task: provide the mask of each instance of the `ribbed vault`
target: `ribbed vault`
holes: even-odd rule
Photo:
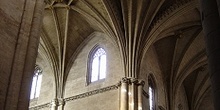
[[[54,74],[56,86],[56,97],[62,98],[66,79],[74,61],[77,55],[86,43],[91,38],[94,33],[99,32],[105,34],[116,43],[121,53],[126,77],[133,77],[137,78],[139,74],[141,62],[149,47],[154,45],[159,61],[164,79],[167,83],[169,99],[174,102],[176,93],[183,83],[188,95],[188,99],[193,100],[197,99],[190,87],[187,86],[189,82],[193,84],[198,83],[192,81],[197,77],[199,73],[194,73],[200,68],[207,64],[202,29],[200,21],[200,14],[197,0],[46,0],[45,10],[44,13],[39,52],[51,68]],[[194,101],[189,103],[198,103]]]

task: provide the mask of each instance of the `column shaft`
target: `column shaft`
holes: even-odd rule
[[[205,39],[207,52],[208,58],[208,62],[210,74],[211,84],[214,96],[214,104],[215,110],[220,110],[220,70],[220,30],[220,20],[217,3],[216,0],[201,0],[202,18],[202,22],[203,28],[205,35]]]
[[[59,105],[58,110],[64,110],[65,103],[64,99],[60,99],[59,101]]]
[[[58,110],[58,101],[59,100],[55,99],[53,101],[52,99],[51,106],[51,110]]]
[[[140,81],[138,85],[138,109],[136,110],[142,110],[142,105],[143,107],[142,102],[143,104],[142,97],[143,91],[144,81]]]
[[[128,110],[128,85],[127,80],[126,82],[125,80],[121,82],[120,97],[121,95],[120,100],[120,110]]]
[[[129,93],[129,110],[137,110],[137,87],[136,83],[132,82],[130,86]]]

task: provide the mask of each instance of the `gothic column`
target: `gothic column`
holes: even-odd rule
[[[144,82],[145,81],[139,80],[136,78],[132,78],[128,77],[130,78],[124,77],[126,78],[121,78],[123,79],[119,82],[121,83],[120,88],[120,110],[142,110],[142,94]]]
[[[128,110],[136,110],[137,108],[137,88],[138,80],[135,78],[130,78],[130,83],[131,81],[129,88],[130,86],[129,91],[129,103],[130,109]]]
[[[1,44],[0,49],[2,54],[0,54],[0,88],[0,110],[27,110],[29,105],[31,85],[38,49],[38,47],[40,36],[39,34],[40,32],[42,21],[42,13],[44,8],[44,4],[43,0],[23,0],[19,1],[13,0],[1,0],[0,7],[1,7],[0,12],[0,22],[1,20],[0,29],[0,39],[1,37],[0,44]]]
[[[64,107],[65,103],[64,99],[59,99],[59,110],[64,110]]]
[[[138,109],[136,110],[142,110],[143,107],[142,102],[143,104],[142,97],[143,91],[143,87],[145,83],[143,80],[140,80],[138,83]]]
[[[58,110],[58,106],[59,104],[58,99],[53,99],[51,102],[51,110]]]
[[[127,78],[125,77],[126,78],[122,78],[121,82],[120,95],[120,110],[128,110],[128,84],[129,82]]]
[[[214,96],[214,104],[215,110],[220,110],[220,70],[220,20],[218,8],[216,0],[200,0],[201,4],[201,14],[202,20],[203,30],[205,34],[205,39],[207,52],[209,69],[210,73],[211,84]]]

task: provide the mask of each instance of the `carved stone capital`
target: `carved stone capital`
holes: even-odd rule
[[[58,99],[53,99],[51,102],[51,106],[58,106],[59,102]]]
[[[123,77],[119,83],[118,84],[119,87],[122,83],[134,84],[136,85],[140,85],[144,86],[145,82],[142,80],[137,78],[129,77]]]
[[[129,83],[129,78],[125,77],[123,79],[122,77],[121,83]]]
[[[137,78],[130,78],[130,82],[135,84],[139,84],[137,83],[139,82]]]
[[[58,100],[59,102],[58,101],[59,105],[65,105],[65,100],[61,98],[61,99]]]

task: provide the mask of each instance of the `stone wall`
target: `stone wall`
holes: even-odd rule
[[[51,102],[51,101],[55,96],[55,80],[53,72],[52,72],[49,63],[42,59],[44,58],[39,54],[37,59],[36,62],[37,62],[36,64],[43,70],[42,73],[42,79],[40,92],[40,96],[36,99],[34,99],[30,101],[30,105],[29,106],[31,107],[43,104],[50,102]]]
[[[30,83],[32,78],[37,52],[39,40],[39,35],[38,35],[42,18],[43,1],[39,1],[35,0],[29,1],[23,0],[19,1],[13,0],[2,0],[0,6],[0,51],[1,49],[0,56],[0,87],[1,85],[0,94],[0,109],[5,110],[10,110],[21,109],[23,110],[28,109],[29,92],[31,85]]]
[[[139,78],[144,80],[145,81],[145,85],[143,89],[148,95],[148,76],[151,74],[153,77],[155,81],[156,89],[156,96],[155,103],[158,110],[159,105],[160,106],[164,108],[167,108],[167,101],[166,96],[167,96],[165,87],[166,87],[160,68],[160,65],[158,60],[157,55],[155,51],[153,46],[151,46],[148,50],[144,57],[142,61],[140,74],[139,77]],[[143,110],[148,110],[149,108],[149,103],[148,98],[144,96],[143,101]]]
[[[0,53],[0,76],[0,87],[1,85],[0,94],[0,106],[2,110],[4,109],[5,101],[7,96],[7,92],[9,81],[11,70],[13,63],[12,64],[15,51],[15,48],[17,40],[17,35],[19,31],[20,22],[22,13],[23,3],[18,1],[11,4],[13,8],[10,9],[9,2],[5,1],[6,2],[1,2],[0,7],[0,38],[1,36],[0,43],[0,48],[1,52]],[[17,11],[17,13],[12,15],[11,12],[13,11]],[[19,10],[15,9],[17,8],[22,8]]]
[[[108,36],[102,35],[101,34],[95,36],[86,44],[82,50],[78,55],[71,69],[66,82],[65,93],[65,97],[67,97],[78,94],[84,92],[92,90],[99,88],[105,87],[107,86],[116,84],[124,75],[123,70],[122,63],[118,48],[113,44],[112,44],[110,40],[104,38]],[[107,56],[107,62],[106,79],[105,79],[102,81],[95,82],[88,85],[87,86],[87,82],[86,78],[88,70],[87,69],[88,57],[89,53],[96,44],[97,46],[97,44],[104,48],[106,52]]]
[[[118,89],[113,90],[107,91],[103,93],[99,93],[91,96],[86,96],[88,97],[78,99],[71,101],[67,101],[65,105],[65,110],[119,110],[119,98]]]
[[[121,58],[120,55],[119,50],[115,44],[103,34],[96,34],[84,47],[80,53],[78,55],[71,69],[66,82],[65,93],[65,97],[70,97],[79,94],[98,89],[117,84],[118,82],[124,75]],[[75,109],[80,109],[82,110],[88,108],[96,110],[103,110],[105,106],[109,107],[104,109],[107,110],[117,110],[119,106],[118,91],[114,90],[115,91],[111,91],[99,94],[89,97],[88,97],[67,103],[67,107],[64,107],[70,109],[68,110]],[[87,71],[87,67],[89,52],[97,45],[98,45],[105,49],[107,56],[107,63],[106,78],[103,80],[88,84],[86,78],[88,70]],[[86,103],[86,106],[82,106],[85,105]]]
[[[89,39],[85,44],[80,50],[80,51],[76,57],[68,75],[66,80],[65,87],[64,99],[66,103],[64,107],[65,110],[79,109],[82,110],[86,109],[103,110],[103,109],[108,110],[115,110],[119,109],[119,91],[117,85],[121,78],[125,75],[122,64],[122,60],[119,49],[115,43],[109,37],[104,34],[96,32],[96,33],[91,35]],[[104,49],[105,49],[107,56],[107,63],[106,78],[103,80],[95,82],[88,84],[87,79],[88,68],[87,67],[89,54],[96,45],[98,45]],[[54,99],[55,95],[54,93],[55,89],[54,85],[55,81],[54,77],[49,65],[43,60],[42,56],[38,55],[37,64],[42,67],[43,71],[43,76],[40,94],[39,98],[37,100],[30,103],[32,107],[49,103]],[[47,109],[51,106],[46,106],[41,108],[41,110]]]
[[[177,94],[176,94],[175,109],[176,110],[189,110],[189,108],[186,94],[185,90],[183,85],[182,85],[179,90]]]

